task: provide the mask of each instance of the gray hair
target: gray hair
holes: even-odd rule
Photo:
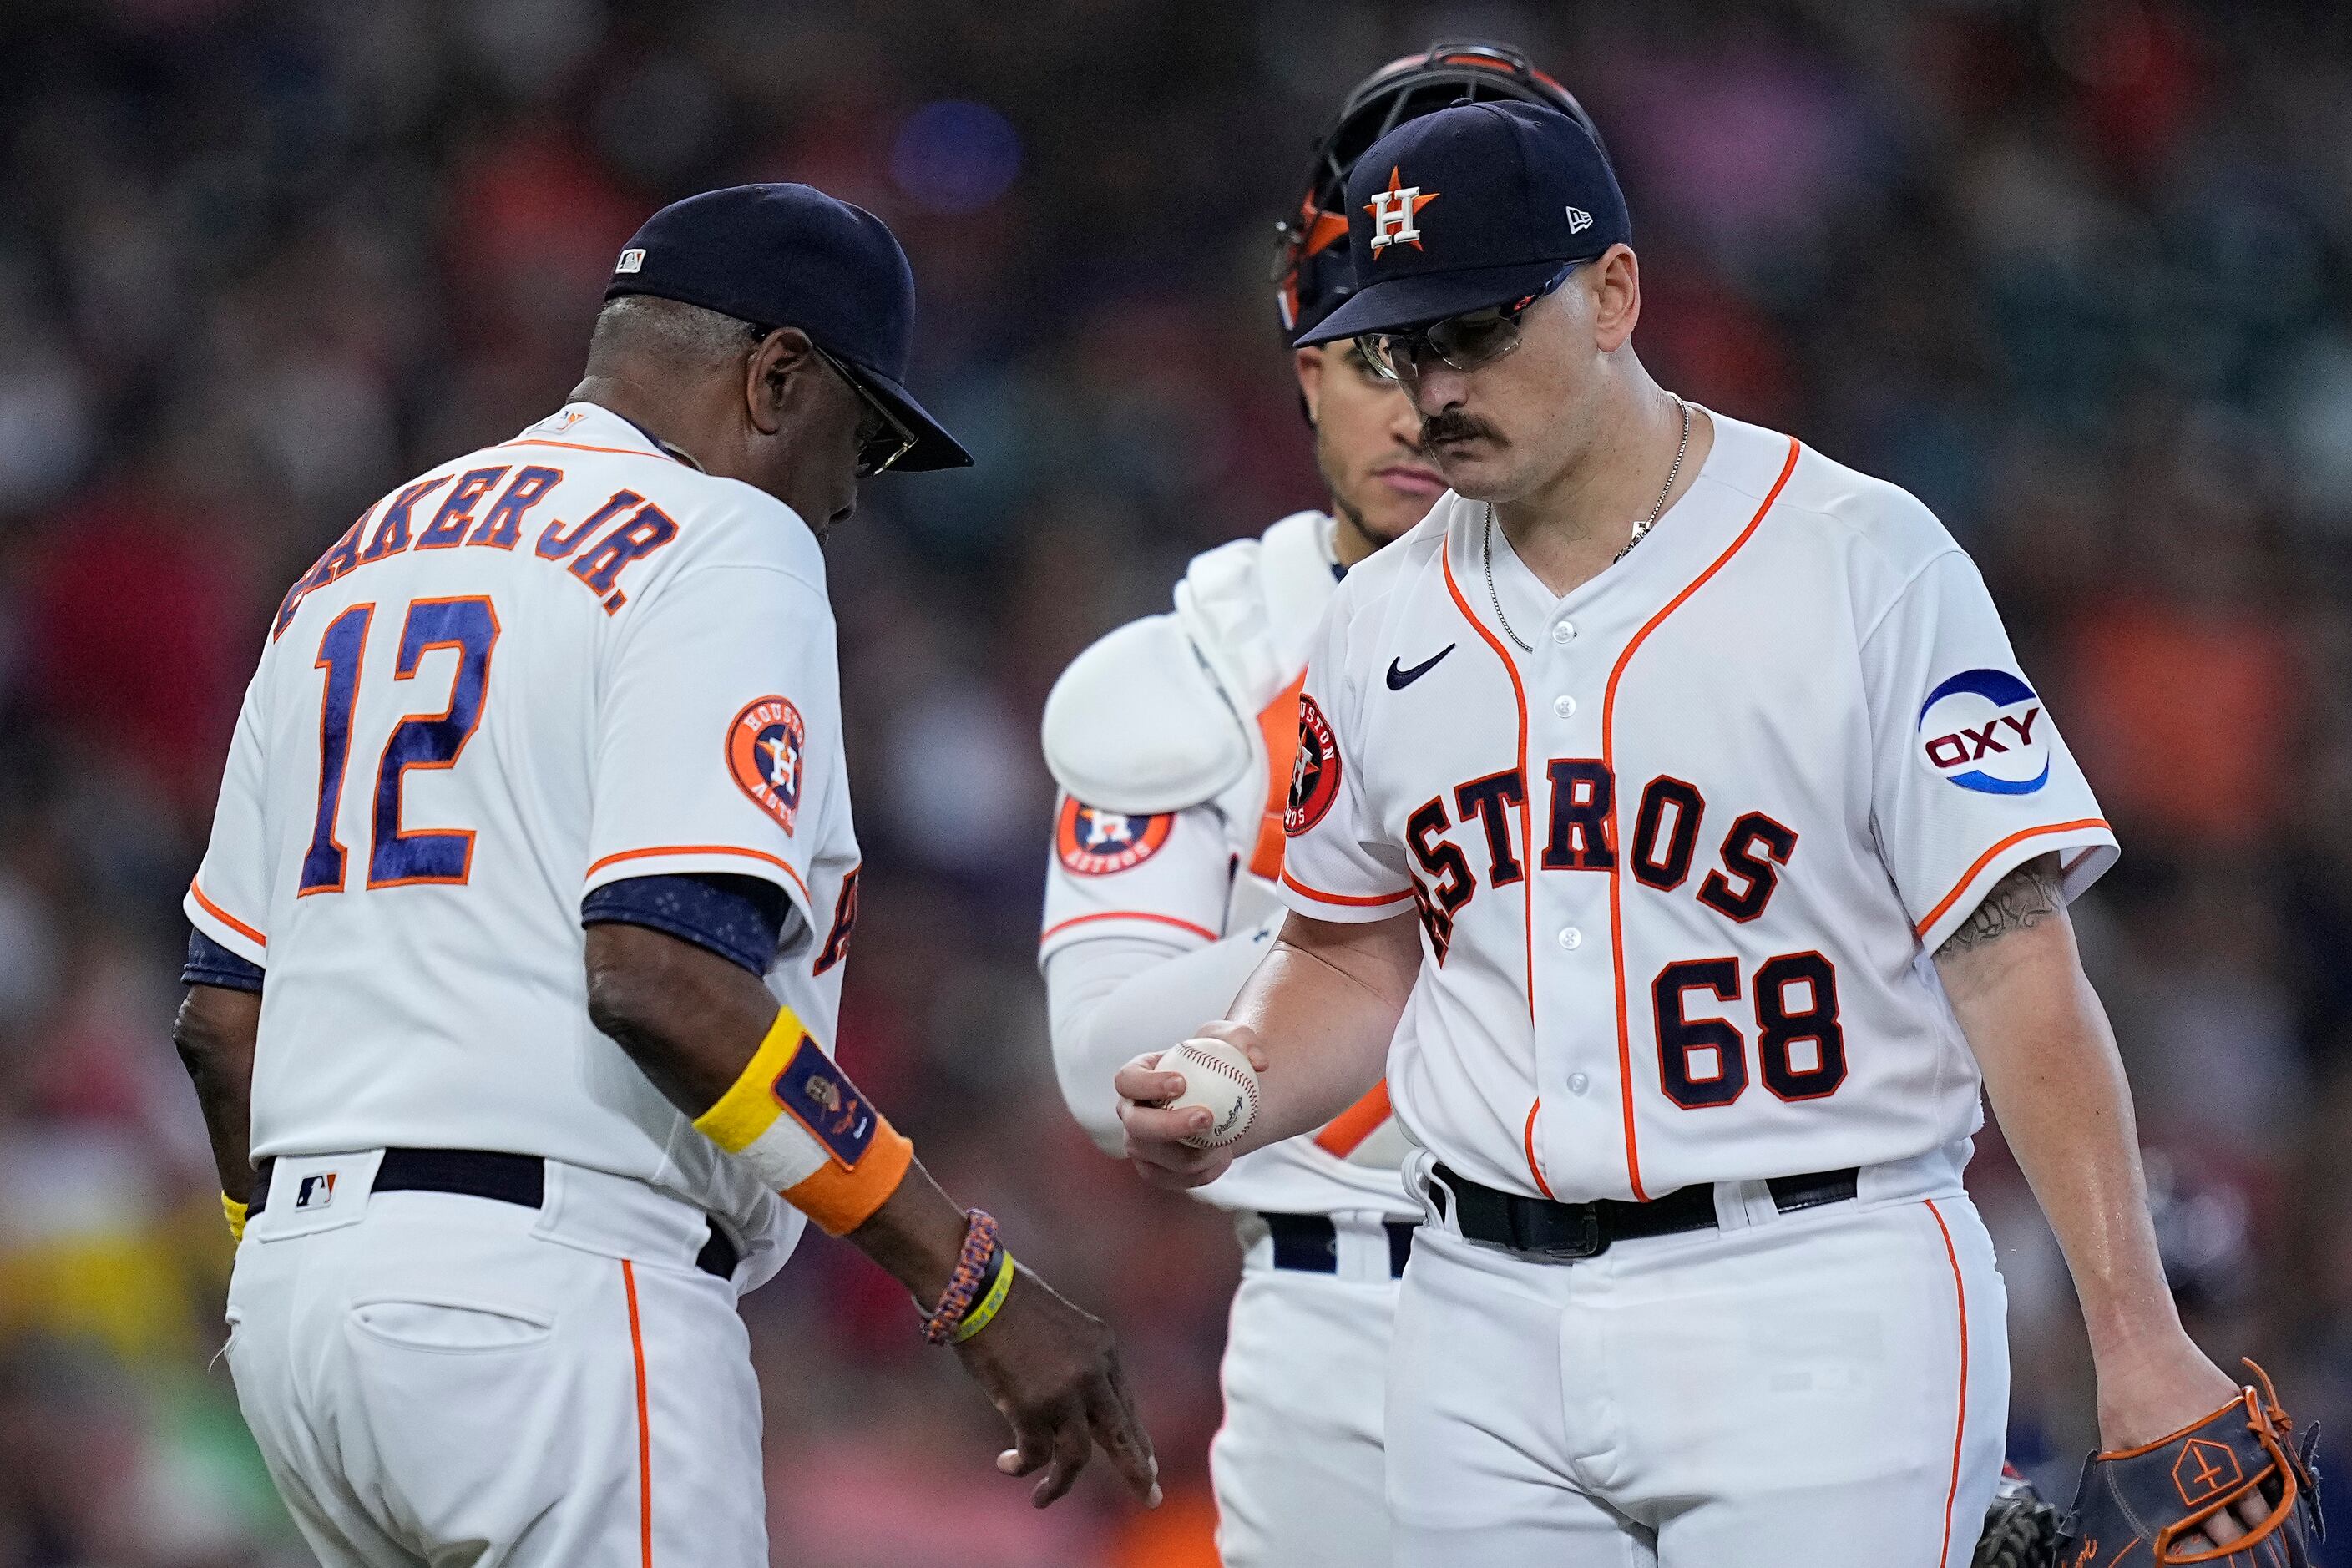
[[[742,353],[762,332],[756,325],[729,315],[669,299],[647,295],[625,295],[607,302],[597,316],[587,356],[590,370],[614,358],[646,356],[697,367],[719,363]]]

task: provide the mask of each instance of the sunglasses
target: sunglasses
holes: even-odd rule
[[[864,407],[856,433],[856,476],[861,479],[871,478],[888,469],[912,450],[920,438],[845,363],[821,348],[813,346],[816,354],[849,385]]]
[[[1497,361],[1516,350],[1521,340],[1521,318],[1536,303],[1559,289],[1581,263],[1571,263],[1558,272],[1538,290],[1512,303],[1469,311],[1412,331],[1360,333],[1353,342],[1373,371],[1386,379],[1411,386],[1418,382],[1426,363],[1434,360],[1457,371],[1469,372]]]

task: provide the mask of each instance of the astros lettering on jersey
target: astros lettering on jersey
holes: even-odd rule
[[[286,595],[243,703],[207,852],[185,906],[205,934],[268,971],[252,1094],[254,1159],[401,1145],[520,1151],[641,1180],[727,1220],[750,1247],[743,1289],[774,1271],[803,1221],[773,1191],[705,1138],[588,1019],[579,913],[584,894],[621,879],[696,871],[752,877],[781,889],[795,914],[768,984],[821,1041],[832,1040],[858,864],[843,764],[835,637],[817,541],[781,503],[744,483],[702,474],[610,411],[576,403],[516,437],[435,469],[371,507]],[[812,1170],[828,1157],[817,1136],[803,1132]]]
[[[1307,673],[1281,896],[1298,913],[1337,922],[1418,914],[1425,957],[1389,1061],[1391,1100],[1412,1140],[1474,1181],[1564,1201],[1654,1197],[1685,1185],[1950,1153],[1953,1174],[1980,1116],[1978,1068],[1945,1004],[1929,957],[2001,875],[2031,857],[2059,851],[2070,898],[2114,861],[2116,842],[2041,696],[2021,672],[1974,564],[1914,499],[1770,432],[1717,416],[1715,446],[1692,489],[1635,550],[1562,599],[1547,589],[1493,531],[1489,601],[1485,505],[1448,495],[1411,534],[1355,569],[1340,587]]]

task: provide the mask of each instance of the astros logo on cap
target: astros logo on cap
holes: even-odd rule
[[[781,696],[770,696],[748,704],[730,725],[725,750],[730,773],[746,795],[772,816],[790,837],[793,832],[802,793],[805,733],[803,719],[793,703]]]
[[[1419,187],[1401,184],[1401,168],[1392,166],[1388,189],[1376,193],[1365,208],[1372,214],[1375,228],[1369,247],[1376,257],[1391,244],[1409,243],[1417,250],[1422,249],[1421,233],[1414,219],[1421,207],[1436,199],[1441,193],[1433,191],[1423,194]]]

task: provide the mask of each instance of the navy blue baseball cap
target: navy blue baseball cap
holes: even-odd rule
[[[1613,170],[1592,129],[1565,112],[1529,102],[1463,102],[1402,124],[1364,151],[1346,182],[1349,245],[1357,289],[1346,302],[1299,337],[1298,346],[1418,326],[1474,310],[1508,304],[1539,292],[1568,265],[1597,258],[1613,245],[1631,240],[1630,217]]]
[[[849,366],[866,390],[888,405],[918,439],[895,468],[916,470],[971,466],[971,455],[904,387],[914,321],[914,284],[908,258],[888,227],[871,214],[802,184],[778,183],[726,187],[683,199],[655,213],[622,250],[604,298],[646,295],[675,300],[768,328],[794,327],[827,353]]]

